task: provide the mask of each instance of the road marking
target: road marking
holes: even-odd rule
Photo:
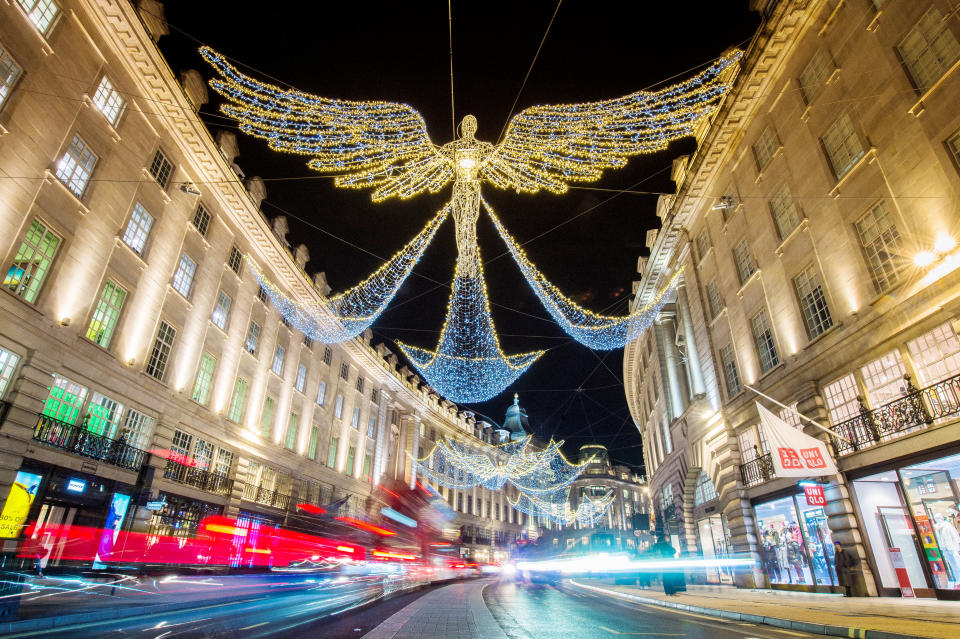
[[[265,625],[269,622],[261,622],[256,624],[255,624],[241,628],[239,629],[242,630],[247,630],[251,629]]]
[[[666,633],[658,632],[654,633],[642,632],[633,632],[619,631],[603,626],[597,626],[601,629],[613,634],[621,635],[644,636],[686,636],[686,633]]]

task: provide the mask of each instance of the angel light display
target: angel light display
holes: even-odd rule
[[[373,189],[373,201],[439,191],[452,181],[452,197],[419,234],[369,278],[322,303],[291,297],[254,265],[250,266],[283,316],[311,338],[328,343],[349,340],[370,326],[388,305],[448,215],[454,218],[458,253],[446,318],[436,350],[398,343],[428,383],[449,400],[465,403],[484,401],[500,393],[535,362],[544,351],[508,355],[502,352],[491,315],[476,231],[480,209],[487,211],[525,278],[554,320],[577,341],[593,349],[619,349],[649,327],[676,283],[673,279],[649,305],[624,316],[603,316],[584,309],[565,296],[532,264],[481,195],[481,183],[532,194],[544,189],[561,195],[571,183],[599,180],[604,169],[623,167],[631,156],[662,150],[672,141],[689,135],[716,110],[729,87],[742,52],[731,51],[688,80],[655,92],[639,91],[616,99],[586,103],[531,107],[514,116],[497,146],[476,139],[477,121],[471,114],[461,120],[459,138],[440,147],[429,139],[423,117],[409,105],[390,102],[337,100],[277,87],[242,74],[216,51],[204,46],[200,52],[220,76],[209,84],[226,99],[221,111],[239,122],[240,131],[266,140],[271,149],[310,156],[309,168],[336,175],[336,186]]]

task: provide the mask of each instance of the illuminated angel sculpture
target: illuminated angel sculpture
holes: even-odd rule
[[[462,119],[459,138],[440,147],[429,139],[423,117],[408,104],[330,99],[274,86],[242,74],[220,54],[204,46],[200,51],[220,75],[210,85],[227,100],[221,111],[239,122],[241,131],[266,140],[273,150],[310,156],[309,168],[336,176],[336,186],[372,189],[374,201],[438,191],[453,182],[452,198],[420,234],[370,278],[319,306],[288,297],[258,271],[257,275],[285,317],[310,336],[324,342],[343,341],[359,334],[378,318],[416,263],[448,213],[455,219],[458,254],[445,323],[436,350],[399,344],[427,381],[447,398],[457,402],[481,402],[499,393],[528,368],[544,351],[507,355],[501,350],[490,311],[475,227],[482,207],[487,210],[524,276],[553,318],[575,339],[593,349],[618,349],[648,328],[662,306],[669,287],[650,305],[621,317],[596,315],[574,303],[549,282],[527,258],[480,195],[481,183],[532,194],[542,190],[564,194],[570,183],[596,181],[605,169],[623,167],[631,156],[663,150],[669,142],[689,135],[714,112],[728,89],[741,52],[728,53],[693,78],[655,92],[642,91],[600,102],[531,107],[514,116],[497,146],[476,139],[477,121],[471,114]]]

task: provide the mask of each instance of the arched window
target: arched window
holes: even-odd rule
[[[695,507],[718,498],[715,487],[709,476],[703,471],[701,471],[696,487],[695,498]]]

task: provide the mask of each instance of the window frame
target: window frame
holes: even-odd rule
[[[84,337],[95,344],[105,349],[109,349],[113,337],[119,325],[124,305],[130,293],[114,279],[108,277],[104,281],[100,294],[92,308],[90,317]],[[115,293],[120,293],[119,305],[115,305],[113,301],[105,301],[104,297],[107,291],[107,287],[112,285]],[[91,337],[91,332],[100,331],[100,336]],[[106,315],[106,321],[102,317],[98,319],[98,315]],[[104,333],[106,335],[104,344],[102,341]],[[99,326],[93,325],[99,321]],[[101,306],[107,307],[102,311]]]
[[[21,238],[13,255],[2,287],[13,295],[32,305],[36,304],[54,266],[58,254],[64,242],[64,237],[55,231],[42,219],[34,217]],[[33,268],[43,264],[43,260],[37,263],[35,258],[39,253],[47,258],[47,265],[41,269]],[[35,232],[39,233],[39,237],[35,243],[28,239]],[[15,272],[17,277],[16,284],[10,279],[10,272]],[[19,274],[15,271],[22,262],[32,269],[25,267],[19,270]],[[55,245],[49,250],[50,241],[48,236],[56,241]],[[41,273],[39,279],[35,276],[37,272]],[[30,249],[29,256],[24,250]],[[41,250],[50,252],[41,254]]]
[[[8,85],[8,79],[12,76],[0,77],[0,113],[2,111],[15,90],[20,80],[24,74],[24,68],[10,52],[9,48],[0,41],[0,66],[1,68],[5,60],[8,61],[7,68],[11,70],[15,69],[15,73],[12,77]]]
[[[64,187],[79,200],[84,200],[100,158],[79,134],[75,134],[55,164],[53,173]],[[77,190],[76,185],[79,180],[78,176],[83,170],[87,172],[82,178],[82,186]],[[82,162],[86,156],[92,157],[93,161],[88,166]],[[72,154],[75,148],[79,148],[79,155]],[[74,166],[67,168],[68,161]]]
[[[107,75],[103,73],[91,100],[97,109],[114,129],[118,126],[120,119],[126,111],[126,102]],[[100,98],[101,94],[106,94],[102,100]],[[104,84],[108,85],[105,89]],[[112,118],[110,113],[113,113]]]
[[[127,220],[121,239],[124,244],[137,255],[142,258],[145,256],[150,240],[150,236],[155,220],[151,213],[138,201],[134,205]],[[141,238],[141,246],[139,250],[134,244]],[[144,217],[149,220],[149,224],[144,225]]]
[[[44,39],[48,38],[53,30],[57,25],[63,13],[63,8],[54,0],[32,0],[31,5],[27,7],[24,2],[30,2],[31,0],[16,0],[17,5],[25,15],[25,16]],[[34,17],[34,12],[41,3],[53,7],[57,10],[48,20],[46,25],[42,26],[38,23],[38,19]]]
[[[160,382],[165,382],[167,369],[176,341],[178,330],[172,323],[162,318],[159,322],[152,348],[150,354],[145,363],[144,372],[149,376]],[[161,342],[161,334],[164,332],[170,335],[169,343],[165,341]],[[166,352],[162,352],[158,354],[158,344],[162,344],[166,348]],[[166,327],[166,331],[162,330]],[[154,372],[150,372],[152,368]],[[156,363],[153,361],[157,359]]]
[[[194,228],[202,237],[206,238],[209,230],[210,223],[212,220],[212,215],[202,203],[198,203],[198,204],[193,217],[191,220],[191,224]]]
[[[163,191],[166,191],[170,185],[175,172],[175,166],[161,148],[157,148],[152,159],[147,169],[148,174],[156,181]],[[166,168],[166,173],[163,172]]]
[[[198,263],[190,257],[186,251],[182,251],[172,278],[171,283],[172,288],[182,295],[185,299],[189,300],[192,294],[198,267]],[[183,269],[185,260],[192,264],[192,269]],[[182,290],[181,286],[186,282],[186,291]],[[189,275],[185,271],[190,270]]]
[[[230,312],[232,305],[232,298],[221,288],[218,293],[214,308],[211,314],[211,322],[219,329],[224,332],[228,331]],[[226,304],[221,304],[225,298]]]

